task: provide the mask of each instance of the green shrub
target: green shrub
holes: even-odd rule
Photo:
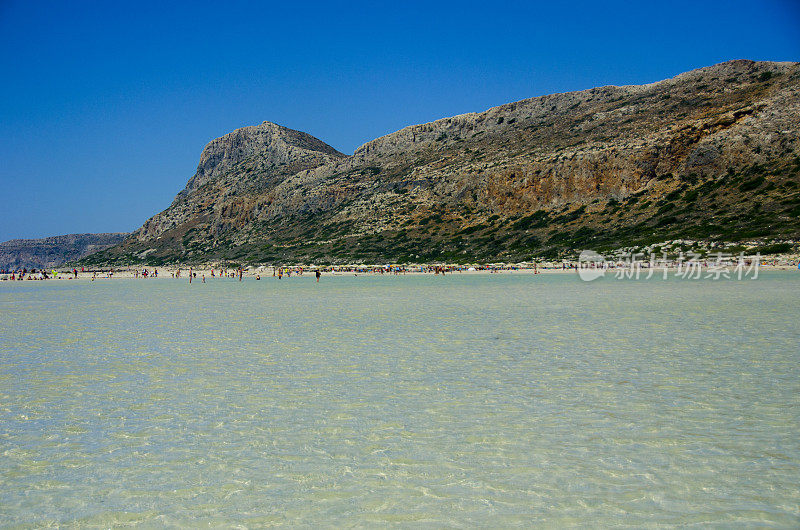
[[[478,224],[480,225],[475,225],[467,227],[460,231],[459,233],[465,235],[471,234],[488,227],[486,225]]]
[[[696,189],[685,192],[684,197],[683,197],[686,202],[694,202],[697,198],[700,192]]]
[[[778,243],[774,244],[763,246],[758,249],[758,252],[763,255],[776,254],[787,253],[792,250],[792,245],[789,243]]]
[[[665,226],[676,223],[678,219],[674,216],[667,216],[661,219],[660,219],[656,225],[657,227]]]
[[[765,178],[762,176],[758,176],[745,182],[739,186],[739,190],[744,192],[753,190],[761,186],[765,182]]]
[[[524,240],[524,245],[530,248],[537,248],[541,246],[541,242],[537,237],[533,236],[531,236]]]
[[[524,230],[530,228],[537,228],[544,227],[547,223],[549,216],[548,211],[540,210],[528,216],[521,218],[512,225],[512,230]]]
[[[666,203],[659,208],[657,212],[657,216],[671,210],[675,208],[674,204],[670,203]]]

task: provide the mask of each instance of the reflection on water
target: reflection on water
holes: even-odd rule
[[[141,522],[157,525],[379,524],[472,525],[754,524],[800,525],[800,367],[797,273],[773,273],[749,282],[673,281],[600,281],[587,284],[570,275],[495,275],[431,277],[333,277],[256,281],[215,280],[205,284],[170,280],[37,283],[0,286],[0,525],[66,523],[103,526]]]

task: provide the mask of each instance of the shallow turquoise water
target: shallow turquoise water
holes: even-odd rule
[[[0,524],[106,526],[120,523],[195,527],[203,525],[257,527],[271,525],[371,526],[395,523],[428,526],[710,525],[798,527],[800,518],[800,273],[763,273],[757,281],[581,281],[573,275],[498,275],[402,277],[325,277],[241,282],[228,279],[190,285],[182,280],[49,281],[0,286]]]

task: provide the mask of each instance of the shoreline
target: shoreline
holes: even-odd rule
[[[384,266],[361,266],[357,265],[326,267],[261,267],[242,269],[240,279],[255,280],[279,279],[295,277],[315,279],[316,271],[320,271],[321,277],[354,277],[407,276],[519,274],[528,275],[549,274],[578,274],[579,268],[576,262],[565,262],[565,266],[540,266],[536,267],[512,265],[491,267],[457,266],[434,266],[418,265],[401,268],[388,268]],[[146,280],[173,280],[188,281],[190,270],[193,275],[192,282],[219,280],[239,280],[239,270],[208,267],[196,268],[174,267],[108,268],[72,271],[58,268],[54,278],[51,270],[47,272],[48,278],[41,277],[39,271],[27,271],[22,280],[15,274],[0,273],[0,284],[13,283],[20,281],[102,281],[127,279]],[[656,276],[662,274],[678,275],[688,267],[675,265],[644,267],[638,269],[638,277]],[[757,272],[785,271],[800,270],[797,263],[759,263]],[[617,266],[603,269],[608,276],[626,273],[631,277],[636,273],[636,268]],[[713,274],[719,267],[702,264],[691,272],[702,275]],[[732,276],[734,272],[735,262],[726,268]]]

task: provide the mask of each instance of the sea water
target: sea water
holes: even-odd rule
[[[762,273],[757,280],[600,280],[586,284],[573,274],[492,274],[432,276],[336,276],[252,280],[216,279],[205,284],[181,279],[20,282],[0,284],[0,525],[109,527],[115,525],[261,527],[276,524],[315,526],[526,526],[689,525],[797,527],[800,515],[800,272]]]

